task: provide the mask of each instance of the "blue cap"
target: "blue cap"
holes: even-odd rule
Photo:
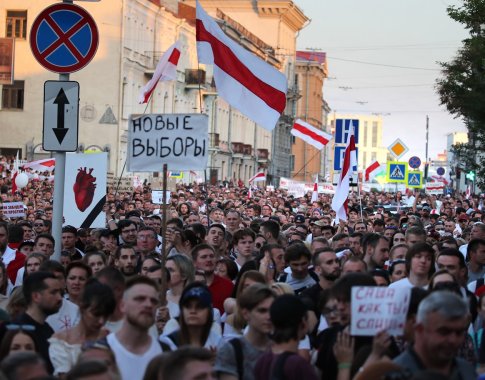
[[[186,304],[188,300],[193,299],[197,299],[203,307],[212,307],[212,298],[211,294],[206,288],[199,286],[198,287],[194,287],[190,289],[182,295],[182,297],[180,301],[180,305],[182,305]]]

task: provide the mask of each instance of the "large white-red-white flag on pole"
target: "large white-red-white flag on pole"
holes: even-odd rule
[[[319,150],[323,149],[324,146],[332,139],[332,135],[320,130],[308,123],[298,118],[294,123],[293,127],[290,132],[293,135],[302,139],[306,142],[310,144]]]
[[[353,167],[357,165],[357,158],[355,142],[354,128],[352,125],[348,134],[342,168],[339,180],[332,203],[332,208],[336,213],[336,220],[340,220],[347,221],[348,198],[350,186],[350,179]]]
[[[375,160],[365,169],[365,181],[369,181],[370,179],[374,177],[378,174],[383,171],[381,167],[379,162]]]
[[[214,65],[213,74],[218,94],[228,103],[249,118],[266,129],[271,131],[275,128],[276,124],[286,105],[287,80],[285,76],[275,68],[252,54],[226,35],[217,24],[205,11],[197,0],[196,5],[196,34],[198,58],[200,63]]]
[[[266,174],[262,171],[257,173],[254,176],[249,179],[249,182],[250,184],[254,182],[265,181],[266,181]]]
[[[178,62],[180,57],[181,51],[181,45],[180,41],[176,41],[173,45],[171,45],[163,55],[160,60],[156,67],[155,71],[151,79],[141,90],[138,100],[139,104],[146,103],[148,102],[159,81],[168,81],[176,79],[176,70]]]

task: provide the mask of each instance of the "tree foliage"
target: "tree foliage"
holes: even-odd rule
[[[462,24],[469,32],[469,36],[462,41],[463,45],[458,51],[454,59],[449,62],[441,62],[442,70],[442,77],[438,79],[436,88],[441,102],[452,115],[463,118],[469,131],[469,142],[465,144],[458,144],[453,146],[452,150],[459,166],[466,171],[474,170],[477,174],[477,183],[481,188],[485,188],[485,0],[464,0],[461,7],[451,6],[447,9],[449,16],[454,20]]]

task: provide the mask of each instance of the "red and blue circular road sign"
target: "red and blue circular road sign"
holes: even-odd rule
[[[420,158],[416,156],[412,156],[409,160],[409,166],[414,169],[416,169],[420,167],[421,165],[421,160]]]
[[[88,64],[94,56],[98,46],[99,36],[97,27],[95,21],[88,12],[79,6],[68,3],[58,3],[44,9],[38,16],[33,23],[30,35],[30,41],[31,49],[35,58],[44,68],[57,73],[71,73],[79,70]]]

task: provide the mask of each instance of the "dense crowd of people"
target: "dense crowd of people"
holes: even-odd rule
[[[485,321],[485,228],[482,195],[466,198],[463,194],[429,195],[419,191],[402,193],[350,192],[347,221],[337,221],[331,206],[332,195],[320,194],[313,202],[311,192],[297,199],[282,189],[249,189],[238,183],[177,185],[166,207],[152,203],[150,184],[146,183],[130,193],[107,188],[104,229],[63,225],[61,242],[52,237],[52,177],[44,173],[31,177],[27,186],[12,193],[12,164],[1,157],[0,203],[20,201],[25,205],[25,218],[8,219],[0,212],[0,379],[152,379],[167,380],[226,379],[321,379],[325,380],[406,379],[474,379],[485,370],[485,340],[482,332]],[[383,329],[374,336],[351,335],[353,286],[375,286],[410,290],[410,301],[401,335],[396,336]],[[62,246],[60,261],[52,259],[56,244]]]

